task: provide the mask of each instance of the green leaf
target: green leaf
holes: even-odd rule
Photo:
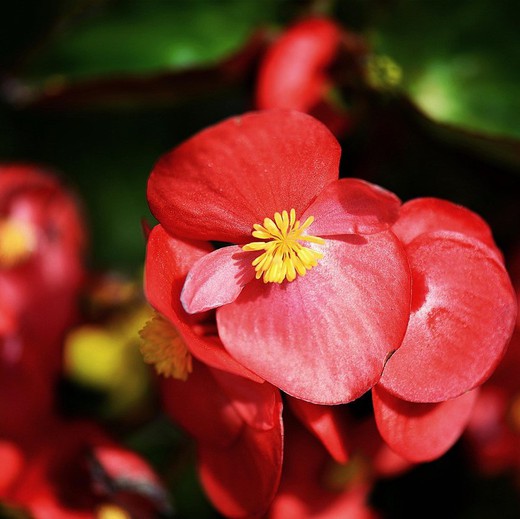
[[[518,27],[515,2],[505,0],[496,5],[486,0],[459,0],[455,2],[447,0],[401,0],[385,11],[373,25],[372,39],[376,54],[388,56],[402,68],[401,86],[427,115],[440,122],[454,124],[469,130],[499,135],[520,136],[520,47],[518,43]]]
[[[34,59],[27,72],[30,77],[37,78],[52,76],[74,78],[97,77],[118,74],[139,74],[188,68],[216,63],[240,48],[258,25],[273,20],[276,5],[274,0],[260,2],[237,0],[162,0],[133,1],[127,0],[123,2],[110,2],[95,11],[61,24],[55,32],[54,38],[45,45],[42,52]]]

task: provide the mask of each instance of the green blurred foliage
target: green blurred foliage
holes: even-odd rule
[[[274,21],[275,0],[262,0],[261,5],[254,1],[222,0],[212,2],[207,0],[147,0],[128,2],[92,2],[90,9],[81,10],[61,23],[61,30],[53,33],[47,45],[33,58],[28,70],[29,76],[44,78],[54,74],[75,78],[131,73],[136,74],[203,66],[214,64],[238,50],[255,29],[264,23]]]
[[[469,130],[520,137],[520,98],[518,91],[520,80],[520,42],[518,24],[518,3],[513,0],[502,0],[495,2],[488,0],[397,0],[388,2],[388,8],[378,9],[376,23],[371,30],[372,40],[376,52],[390,56],[402,69],[402,87],[429,116],[438,121],[457,125]]]

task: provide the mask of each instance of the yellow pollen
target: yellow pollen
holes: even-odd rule
[[[156,314],[151,320],[146,323],[139,333],[142,340],[141,347],[141,352],[146,363],[154,365],[158,374],[186,381],[188,376],[192,371],[192,358],[183,339],[173,325],[160,315]]]
[[[13,219],[0,220],[0,267],[7,268],[13,267],[20,263],[29,257],[36,248],[36,236],[33,228],[25,222],[17,221]]]
[[[314,216],[309,216],[302,225],[296,218],[295,208],[288,213],[285,209],[282,213],[276,212],[273,219],[269,218],[264,219],[263,225],[255,224],[252,236],[261,240],[249,243],[241,248],[245,251],[265,251],[252,262],[256,272],[256,279],[263,278],[264,283],[272,282],[281,283],[285,280],[290,282],[296,279],[297,274],[304,276],[308,270],[317,265],[318,260],[322,258],[323,254],[301,244],[301,242],[315,243],[322,245],[326,242],[322,238],[303,234],[314,221]]]

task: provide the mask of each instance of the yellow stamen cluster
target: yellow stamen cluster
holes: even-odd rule
[[[141,346],[141,352],[146,363],[153,364],[158,374],[182,380],[187,380],[188,376],[192,371],[192,358],[183,339],[181,337],[178,332],[168,321],[157,313],[139,332],[142,341]]]
[[[97,513],[97,519],[131,519],[129,514],[124,510],[116,505],[110,504],[105,504],[98,508]]]
[[[12,219],[0,220],[0,267],[9,268],[17,265],[29,257],[36,248],[36,236],[34,231],[31,226],[23,222],[19,222]]]
[[[319,259],[323,257],[322,253],[304,246],[300,242],[314,243],[323,245],[326,241],[321,238],[304,234],[314,220],[314,216],[309,216],[301,226],[296,217],[295,209],[291,209],[289,213],[285,209],[282,213],[276,212],[273,219],[269,218],[264,219],[263,225],[255,224],[252,236],[264,240],[252,242],[242,247],[243,251],[265,251],[252,262],[256,272],[256,279],[263,277],[264,283],[272,282],[281,283],[285,280],[291,282],[299,275],[304,276],[308,270],[316,266]]]

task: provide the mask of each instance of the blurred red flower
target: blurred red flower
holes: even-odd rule
[[[50,416],[43,424],[46,435],[39,434],[27,444],[0,442],[0,460],[8,475],[0,483],[0,497],[6,506],[20,508],[28,512],[36,519],[102,519],[110,517],[152,519],[159,513],[169,512],[169,502],[162,484],[148,463],[134,452],[120,446],[95,424],[90,422],[66,422]]]
[[[36,167],[12,164],[0,166],[0,393],[0,433],[5,437],[18,437],[22,434],[34,434],[30,423],[37,423],[40,415],[48,412],[52,404],[53,384],[60,371],[61,359],[60,341],[63,333],[76,317],[78,296],[84,277],[83,257],[85,241],[85,229],[77,202],[53,175]]]
[[[328,72],[344,50],[347,34],[333,20],[326,18],[314,17],[300,20],[283,32],[266,51],[259,68],[256,87],[256,106],[260,109],[292,109],[309,113],[326,124],[332,132],[338,135],[346,131],[352,122],[349,115],[330,94],[334,86],[333,81]]]

